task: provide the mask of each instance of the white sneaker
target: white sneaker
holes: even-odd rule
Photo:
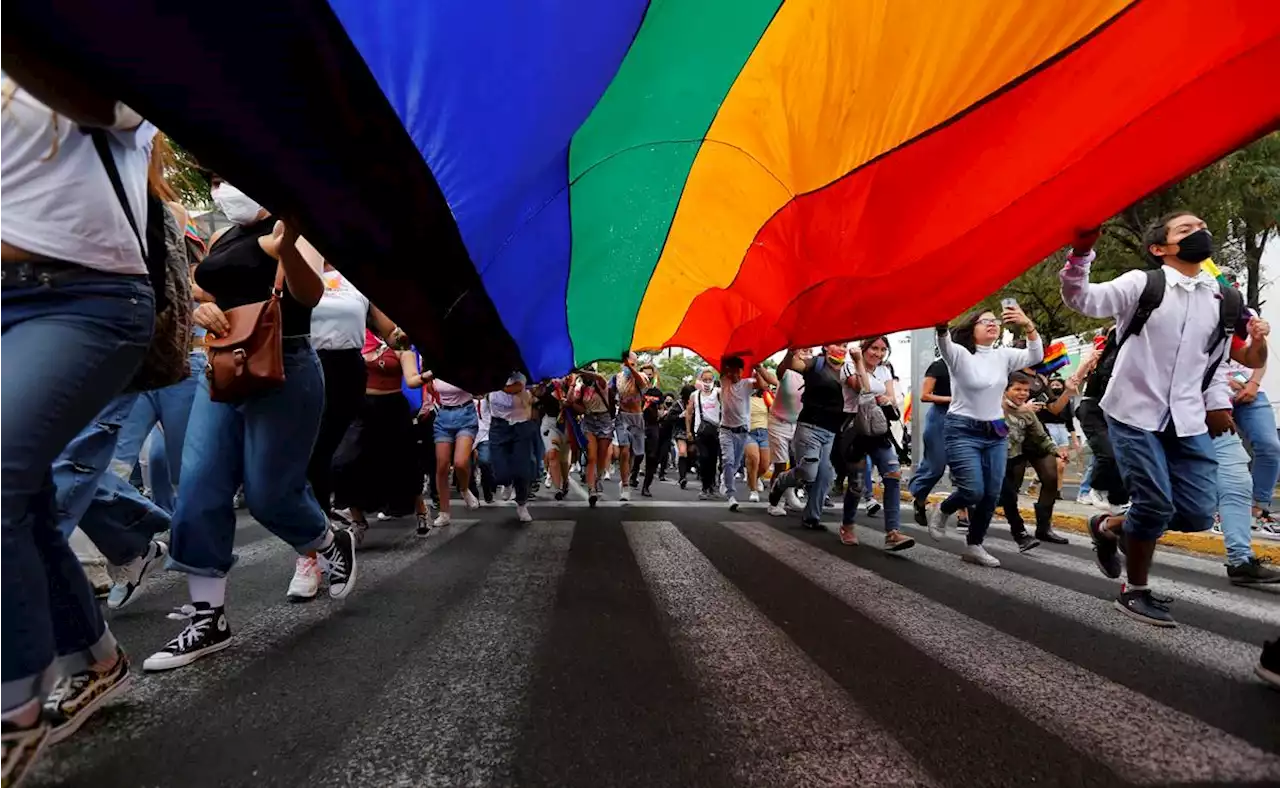
[[[986,551],[982,545],[967,545],[965,551],[961,556],[962,560],[966,562],[990,568],[997,568],[1001,565],[999,560]]]
[[[738,511],[739,507],[739,503],[734,495],[728,498],[728,506],[729,510],[734,512]]]
[[[288,588],[287,597],[290,601],[307,601],[315,598],[319,591],[321,576],[321,571],[314,556],[299,556],[296,562],[295,571]]]
[[[766,510],[769,515],[777,517],[781,517],[786,516],[787,513],[785,508],[780,505],[769,505]]]
[[[748,498],[749,502],[754,503],[760,502],[760,495],[758,491],[753,490],[750,493]]]
[[[532,522],[533,519],[528,509],[527,505],[521,504],[516,507],[518,520],[521,522],[526,523]]]
[[[1076,503],[1083,505],[1092,505],[1091,498],[1089,493],[1082,493],[1076,498]]]
[[[610,481],[612,478],[612,468],[608,468],[605,472],[603,476],[603,481]]]
[[[942,512],[940,503],[929,506],[928,521],[928,530],[931,537],[935,540],[941,540],[945,534],[947,522],[950,518]]]
[[[448,512],[441,512],[435,519],[432,526],[437,528],[447,526],[451,523],[451,514]]]
[[[755,492],[760,493],[764,493],[765,489],[764,479],[758,479]]]
[[[469,489],[464,491],[463,497],[466,508],[470,510],[474,510],[479,508],[479,501]]]
[[[164,567],[168,552],[168,546],[163,542],[153,539],[146,553],[123,566],[117,568],[107,567],[115,582],[108,596],[107,605],[109,609],[116,610],[123,608],[135,599],[135,593],[145,579]]]
[[[783,497],[783,501],[786,507],[795,510],[803,510],[805,507],[804,503],[800,500],[794,488],[786,490]]]
[[[622,486],[620,490],[619,497],[619,501],[628,502],[631,500],[630,490],[627,486]]]
[[[515,496],[514,487],[512,486],[507,486],[505,489],[503,500],[510,501],[514,500]]]

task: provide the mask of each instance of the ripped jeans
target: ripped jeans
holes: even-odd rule
[[[167,530],[169,526],[169,515],[143,496],[126,480],[111,471],[122,427],[126,424],[140,395],[135,392],[117,395],[66,447],[53,464],[53,478],[56,491],[56,510],[57,526],[67,538],[79,527],[111,564],[123,565],[145,553],[154,534]]]

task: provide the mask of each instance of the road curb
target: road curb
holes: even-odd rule
[[[1222,538],[1209,532],[1198,533],[1166,532],[1159,541],[1161,545],[1206,555],[1225,556],[1225,547]],[[1053,526],[1059,530],[1088,535],[1088,518],[1074,514],[1054,512]],[[1255,556],[1260,559],[1268,558],[1280,564],[1280,543],[1267,540],[1253,539],[1252,546]],[[1035,515],[1033,509],[1019,506],[1019,510],[1024,519],[1030,524],[1035,522]],[[900,494],[903,502],[910,503],[915,501],[909,492],[904,491]],[[944,495],[936,494],[930,496],[930,503],[937,503],[944,499]]]

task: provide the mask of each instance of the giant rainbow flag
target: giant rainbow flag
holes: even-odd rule
[[[339,0],[221,0],[210,7],[159,0],[20,0],[5,6],[5,33],[78,74],[96,90],[131,104],[223,176],[302,229],[327,258],[408,330],[427,364],[446,378],[479,390],[501,385],[512,368],[539,378],[632,349],[687,346],[711,361],[733,352],[756,360],[788,345],[811,345],[947,321],[1070,239],[1077,227],[1095,225],[1125,206],[1280,125],[1280,11],[1275,0]]]

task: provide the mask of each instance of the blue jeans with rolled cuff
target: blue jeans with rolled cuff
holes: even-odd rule
[[[923,434],[923,455],[912,474],[908,488],[914,500],[923,502],[932,491],[947,469],[947,451],[944,430],[947,410],[939,406],[931,405],[926,412]]]
[[[1280,438],[1273,409],[1266,394],[1260,391],[1252,402],[1234,407],[1234,419],[1242,437],[1247,440],[1252,454],[1253,504],[1266,511],[1270,511],[1274,489],[1280,477]]]
[[[170,521],[168,513],[146,498],[124,477],[112,472],[114,458],[118,450],[118,440],[140,396],[137,392],[118,395],[68,445],[54,463],[53,470],[59,528],[68,539],[78,526],[111,564],[124,565],[145,553],[153,536],[168,529]]]
[[[243,483],[246,506],[251,516],[301,555],[320,548],[326,542],[330,526],[307,481],[308,462],[320,426],[324,393],[323,374],[316,354],[306,338],[285,338],[284,359],[285,384],[235,404],[211,401],[208,380],[201,380],[192,407],[182,459],[183,474],[191,483],[181,485],[171,527],[170,569],[210,577],[224,577],[233,566],[236,517],[232,498]]]
[[[1210,530],[1218,503],[1218,465],[1216,448],[1208,433],[1185,437],[1176,436],[1172,423],[1160,433],[1138,429],[1108,417],[1108,430],[1115,457],[1129,493],[1131,505],[1124,523],[1125,533],[1138,540],[1155,541],[1167,530],[1194,532]]]
[[[62,275],[42,276],[23,264],[5,263],[0,297],[2,330],[0,370],[4,383],[0,390],[0,474],[0,617],[4,647],[0,654],[3,711],[12,711],[45,694],[59,676],[82,671],[114,654],[118,646],[103,620],[94,593],[57,522],[52,464],[72,439],[130,382],[149,345],[154,322],[154,297],[146,277],[108,274],[68,265]]]
[[[162,441],[153,445],[152,455],[161,454],[164,459],[163,467],[158,468],[153,458],[151,469],[152,500],[164,511],[172,513],[176,505],[174,493],[180,478],[182,456],[187,428],[196,393],[204,377],[207,360],[206,353],[202,350],[189,353],[191,372],[187,378],[168,387],[141,393],[121,428],[112,470],[126,480],[137,462],[147,439],[156,425],[160,424]]]
[[[803,487],[808,491],[803,518],[805,522],[816,523],[820,521],[825,499],[835,477],[835,471],[831,461],[832,450],[836,439],[836,432],[802,422],[797,424],[793,443],[796,465],[779,476],[776,485],[780,491],[795,487]]]
[[[1253,520],[1251,508],[1253,479],[1249,466],[1250,458],[1239,435],[1228,432],[1213,439],[1217,466],[1218,513],[1220,517],[1227,563],[1232,566],[1244,564],[1254,557],[1251,542],[1251,531]]]
[[[954,490],[941,505],[942,511],[949,516],[966,507],[970,514],[967,544],[981,545],[988,529],[1003,485],[1007,459],[1007,436],[999,435],[991,423],[949,413],[946,417],[944,429],[947,463],[950,467]]]

